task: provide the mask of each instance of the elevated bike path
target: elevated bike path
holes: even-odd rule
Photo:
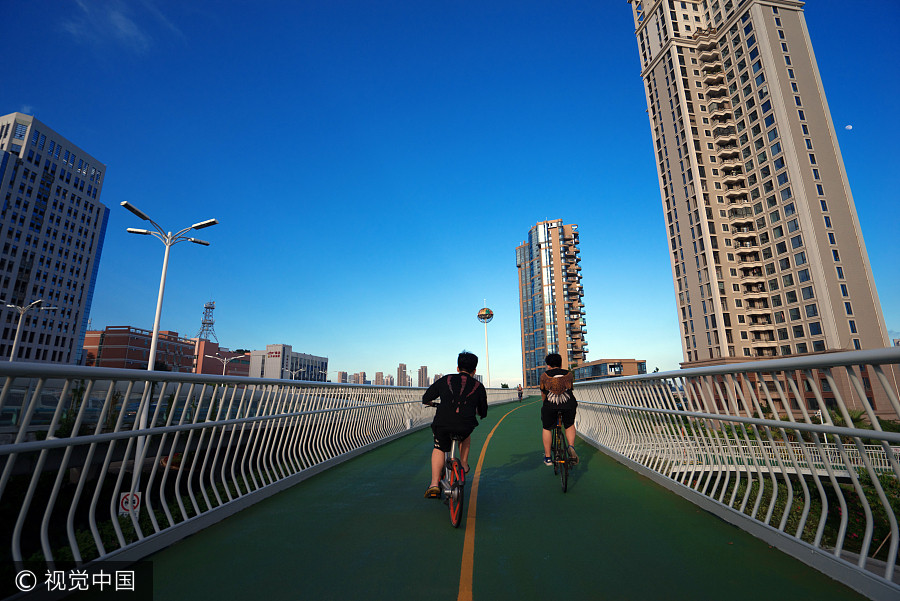
[[[448,509],[442,502],[422,498],[429,481],[430,429],[418,431],[308,479],[150,557],[154,565],[154,599],[258,599],[265,601],[308,599],[543,599],[582,598],[611,600],[702,599],[814,598],[818,601],[864,599],[853,591],[706,512],[625,467],[580,439],[575,443],[581,462],[570,474],[569,491],[564,494],[552,469],[542,464],[538,399],[528,397],[524,402],[491,407],[489,415],[473,433],[464,523],[457,530],[450,526]]]

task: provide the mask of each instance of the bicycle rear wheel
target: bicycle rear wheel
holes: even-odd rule
[[[567,492],[568,472],[569,467],[566,440],[563,430],[561,426],[557,426],[555,431],[556,449],[554,460],[555,470],[558,465],[558,472],[560,476],[561,486],[563,493]]]
[[[451,463],[450,470],[450,491],[448,499],[448,504],[450,512],[450,522],[453,527],[458,528],[461,522],[464,507],[465,489],[465,475],[460,459],[454,458]]]

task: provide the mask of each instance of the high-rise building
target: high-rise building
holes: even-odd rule
[[[344,371],[338,371],[337,375],[337,379],[338,383],[348,383],[348,372]]]
[[[858,219],[810,40],[801,3],[789,0],[693,1],[631,0],[666,227],[685,365],[887,346],[887,333]]]
[[[427,366],[421,366],[418,370],[418,387],[428,387],[429,385],[428,374],[428,370]]]
[[[516,250],[518,273],[522,344],[523,380],[526,386],[537,386],[548,353],[558,353],[562,356],[564,367],[571,367],[584,361],[588,351],[585,339],[586,328],[580,261],[578,224],[564,225],[561,219],[536,223],[530,230],[527,238]]]
[[[384,385],[384,376],[383,372],[376,372],[375,377],[375,385]]]
[[[398,367],[397,374],[397,386],[402,386],[400,387],[408,386],[407,380],[408,380],[406,368],[406,364],[400,363]]]
[[[394,386],[395,382],[394,381],[394,376],[387,373],[384,377],[384,385],[389,386]]]
[[[80,363],[109,211],[99,200],[106,170],[105,165],[32,116],[13,112],[0,118],[0,238],[0,322],[0,357],[9,357],[16,335],[20,312],[6,304],[25,307],[38,300],[54,310],[32,310],[24,315],[15,359],[45,362]]]

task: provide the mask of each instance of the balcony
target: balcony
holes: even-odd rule
[[[748,189],[743,185],[734,185],[732,186],[726,186],[724,193],[725,198],[730,199],[735,199],[743,196],[744,198],[748,193]]]
[[[744,185],[745,181],[745,176],[739,168],[736,168],[725,173],[723,169],[723,177],[722,181],[726,186],[731,187],[735,186],[737,184]]]
[[[718,62],[720,59],[718,50],[716,46],[716,42],[712,40],[703,41],[698,48],[699,52],[698,59],[701,63],[714,62]],[[700,48],[704,46],[702,50]]]
[[[707,97],[713,99],[725,97],[727,94],[727,87],[724,82],[724,78],[723,76],[722,81],[714,83],[708,86],[705,91],[707,95]]]
[[[740,155],[740,149],[736,143],[729,144],[727,143],[719,146],[716,151],[719,159],[723,160],[732,159],[737,159]]]

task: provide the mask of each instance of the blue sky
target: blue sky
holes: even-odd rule
[[[488,327],[492,383],[522,381],[515,250],[536,221],[559,218],[580,225],[589,358],[639,358],[662,370],[676,369],[681,357],[670,268],[630,7],[623,1],[418,1],[370,2],[342,0],[181,2],[172,0],[37,0],[4,4],[6,74],[0,90],[0,113],[23,111],[34,115],[108,165],[101,201],[112,211],[91,314],[94,329],[116,324],[152,328],[163,252],[161,242],[124,232],[142,223],[118,205],[126,199],[172,231],[214,216],[221,224],[201,232],[211,247],[181,244],[172,249],[161,327],[192,337],[199,331],[204,302],[216,300],[215,331],[224,347],[256,349],[271,343],[290,343],[296,351],[329,356],[331,370],[396,373],[397,363],[449,373],[461,348],[484,355],[484,330],[475,316],[485,299],[497,316]],[[876,13],[836,0],[813,0],[806,5],[806,16],[890,334],[900,336],[897,233],[898,93],[895,32],[900,6],[883,2]]]

